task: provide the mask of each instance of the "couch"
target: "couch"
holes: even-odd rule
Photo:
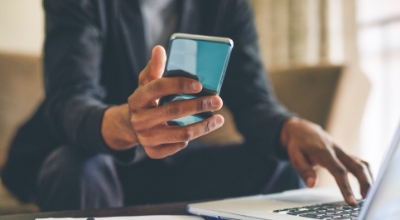
[[[23,55],[0,53],[0,170],[6,159],[9,145],[17,128],[31,115],[44,96],[41,62],[41,57]],[[339,80],[343,67],[332,65],[321,65],[310,67],[294,67],[270,70],[270,77],[278,99],[289,109],[295,112],[300,116],[326,127]],[[222,146],[231,143],[243,142],[243,138],[237,131],[229,111],[226,107],[220,111],[226,117],[226,122],[222,128],[199,139],[205,142],[211,142]],[[7,214],[38,211],[36,204],[25,204],[21,203],[9,192],[2,185],[0,179],[0,215]]]

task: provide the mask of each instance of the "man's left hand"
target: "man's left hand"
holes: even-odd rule
[[[281,142],[286,148],[292,165],[299,173],[302,179],[304,180],[308,187],[312,187],[316,184],[317,176],[314,168],[319,165],[326,168],[334,177],[347,203],[353,205],[357,203],[354,196],[347,177],[348,172],[352,173],[357,179],[360,185],[361,195],[365,197],[372,183],[372,175],[368,163],[355,157],[349,155],[344,152],[320,126],[305,120],[294,117],[284,123],[281,133]]]

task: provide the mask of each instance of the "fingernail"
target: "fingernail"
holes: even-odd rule
[[[215,119],[215,123],[217,127],[223,126],[222,125],[224,122],[224,118],[222,117],[218,117]]]
[[[198,82],[193,82],[192,85],[192,89],[195,91],[200,91],[202,87],[202,85]]]
[[[349,196],[348,201],[349,199],[349,203],[353,204],[357,204],[357,202],[355,198],[353,197],[355,196]]]
[[[361,192],[362,197],[365,198],[366,196],[366,192]]]
[[[214,107],[218,107],[220,104],[220,99],[217,97],[213,97],[211,101],[211,106]]]
[[[309,177],[308,179],[307,177],[306,183],[309,188],[310,188],[314,187],[315,183],[315,178],[311,177]]]

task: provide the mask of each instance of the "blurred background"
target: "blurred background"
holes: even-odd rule
[[[302,116],[321,125],[333,136],[338,143],[350,152],[370,162],[375,177],[383,156],[390,143],[400,118],[400,1],[395,0],[252,0],[263,62],[268,71],[278,97],[290,110],[298,112]],[[6,159],[9,144],[16,130],[33,112],[44,96],[42,79],[41,54],[44,35],[44,17],[41,0],[0,0],[0,171]],[[35,204],[21,204],[0,183],[0,215],[6,214],[37,211]],[[208,141],[217,141],[223,139],[224,135],[233,142],[242,140],[234,128],[234,124],[227,123],[225,132],[215,133]],[[319,186],[332,185],[334,180],[322,171]]]

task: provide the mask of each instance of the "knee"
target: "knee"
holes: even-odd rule
[[[112,156],[103,154],[99,154],[92,156],[85,156],[71,149],[67,145],[62,147],[58,148],[49,155],[44,162],[39,172],[38,179],[38,184],[39,186],[49,180],[55,181],[59,180],[60,182],[62,179],[64,184],[78,182],[83,179],[91,179],[97,176],[102,173],[106,173],[106,175],[110,175],[115,173],[115,168]]]
[[[57,183],[64,184],[70,184],[74,181],[76,182],[79,174],[82,167],[83,161],[80,156],[75,153],[67,146],[62,146],[53,151],[46,159],[43,163],[39,171],[37,181],[38,188],[47,187],[51,185],[55,186]]]
[[[106,192],[112,188],[119,187],[119,184],[116,182],[119,182],[117,173],[113,158],[109,155],[102,154],[98,154],[90,158],[83,162],[81,169],[79,173],[80,184],[82,195],[86,192],[96,190],[100,192]]]
[[[98,195],[109,194],[110,188],[117,188],[112,190],[113,193],[121,191],[117,178],[115,166],[112,157],[108,155],[100,154],[88,157],[78,153],[68,146],[63,146],[52,152],[45,160],[39,172],[37,182],[37,201],[42,210],[56,210],[79,209],[91,208],[92,204],[98,204],[96,200],[106,200],[103,195],[101,198],[93,198],[93,195]],[[63,197],[63,203],[59,200]],[[102,201],[101,204],[106,203]]]
[[[118,207],[123,206],[123,192],[121,184],[117,174],[116,168],[112,157],[108,155],[100,154],[91,158],[84,163],[82,169],[80,181],[80,199],[81,209],[90,209],[99,208]]]
[[[37,193],[36,198],[38,204],[42,211],[52,211],[74,209],[80,209],[79,200],[79,173],[81,173],[83,161],[80,156],[75,154],[68,146],[62,146],[53,151],[46,159],[40,169],[37,178],[37,185],[36,189]]]

